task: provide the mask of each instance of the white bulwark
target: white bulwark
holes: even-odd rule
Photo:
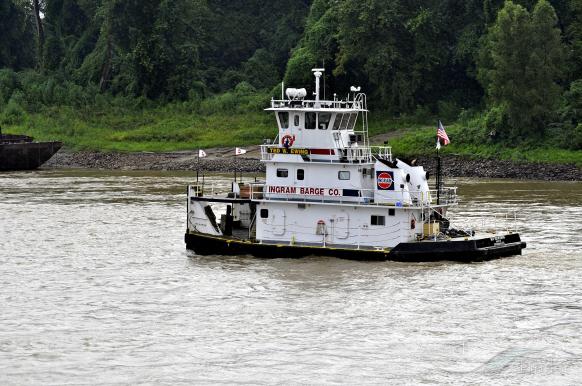
[[[278,126],[278,135],[272,143],[261,146],[261,158],[266,167],[265,181],[233,186],[232,192],[222,201],[204,194],[210,187],[200,185],[189,186],[188,231],[211,235],[235,237],[255,243],[270,244],[388,250],[403,242],[413,242],[436,237],[448,207],[456,204],[456,188],[441,188],[439,193],[429,188],[428,175],[424,168],[392,157],[390,147],[374,147],[370,145],[368,133],[368,115],[366,95],[359,92],[351,92],[346,100],[340,100],[334,95],[333,100],[323,100],[320,96],[320,80],[324,70],[314,68],[315,82],[314,99],[306,99],[306,89],[286,89],[286,99],[272,100],[268,111],[273,113]],[[218,216],[212,210],[210,203],[219,201],[227,204],[227,212]]]

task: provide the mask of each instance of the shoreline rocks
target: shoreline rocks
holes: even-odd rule
[[[260,173],[265,171],[256,147],[243,156],[233,156],[230,149],[215,149],[212,155],[206,158],[198,159],[197,152],[187,151],[163,153],[106,153],[86,151],[75,152],[68,150],[62,150],[45,164],[44,168],[72,168],[118,170],[198,170],[202,172],[234,172]],[[452,177],[508,178],[530,180],[573,181],[582,181],[582,169],[573,164],[528,163],[487,159],[473,159],[457,156],[442,156],[443,176]],[[419,156],[417,160],[417,165],[422,165],[434,176],[436,172],[436,157]]]

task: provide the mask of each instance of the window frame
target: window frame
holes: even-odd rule
[[[293,119],[294,127],[297,127],[297,129],[300,125],[300,115],[297,113],[295,113]]]
[[[259,214],[261,219],[267,219],[269,216],[269,210],[267,208],[263,208],[261,209]]]
[[[385,226],[386,224],[386,217],[383,215],[371,215],[370,224],[373,226]]]
[[[276,177],[281,178],[288,178],[289,174],[289,169],[283,168],[280,168],[276,169]]]
[[[281,128],[281,129],[288,130],[290,127],[289,112],[285,111],[279,111],[277,115],[278,116],[279,124]],[[282,117],[286,115],[286,119],[282,118]],[[286,125],[282,124],[284,123],[285,120]]]
[[[298,181],[302,181],[305,180],[305,170],[303,169],[297,169],[296,172],[296,178]],[[301,173],[301,179],[300,176],[300,171]]]
[[[342,113],[337,113],[335,114],[334,123],[332,129],[332,130],[336,131],[340,129],[340,125],[343,115]]]
[[[317,113],[313,112],[306,112],[305,115],[305,123],[304,125],[306,130],[315,130],[317,127]],[[310,119],[313,118],[313,120]]]
[[[351,174],[349,170],[341,170],[339,171],[338,172],[338,180],[347,181],[351,179]],[[346,175],[347,172],[347,178],[342,178],[342,175]]]
[[[327,112],[323,113],[319,113],[318,116],[318,123],[317,123],[319,131],[320,130],[326,130],[329,128],[329,124],[331,120],[332,116],[332,114]],[[326,119],[322,121],[322,116],[327,116],[327,119]],[[325,128],[321,128],[322,124],[326,125],[325,126]]]

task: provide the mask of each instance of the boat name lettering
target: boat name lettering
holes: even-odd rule
[[[321,196],[342,196],[342,190],[334,188],[305,187],[301,187],[277,186],[269,186],[268,191],[269,193],[280,194],[296,194],[300,195]]]
[[[309,155],[310,153],[308,149],[302,148],[285,148],[271,147],[269,148],[268,149],[268,153],[275,154],[284,154],[303,155]]]

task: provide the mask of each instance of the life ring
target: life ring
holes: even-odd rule
[[[288,148],[292,146],[294,142],[295,138],[295,136],[288,135],[284,135],[281,140],[281,144],[286,148]]]

